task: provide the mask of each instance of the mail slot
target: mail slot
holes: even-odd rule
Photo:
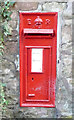
[[[20,12],[19,15],[19,21],[20,19],[19,26],[19,47],[20,65],[20,106],[23,107],[55,107],[55,93],[56,73],[56,69],[57,43],[57,18],[58,14],[57,12],[39,13],[31,13]]]

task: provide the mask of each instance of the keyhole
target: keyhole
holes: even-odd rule
[[[32,82],[34,79],[35,78],[32,78]]]

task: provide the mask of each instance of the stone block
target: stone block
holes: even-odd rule
[[[67,26],[63,26],[62,29],[62,44],[66,44],[72,42],[72,29],[71,25]]]
[[[56,12],[60,12],[61,11],[62,12],[66,7],[66,3],[61,3],[55,2],[52,2],[48,3],[44,3],[43,6],[43,11]]]
[[[68,2],[74,2],[74,0],[68,0]]]
[[[57,118],[61,118],[63,116],[64,118],[65,116],[64,117],[63,114],[64,112],[66,116],[73,115],[72,114],[72,107],[71,109],[72,102],[71,104],[72,100],[71,93],[69,93],[69,88],[67,85],[66,88],[64,83],[66,82],[65,78],[64,78],[60,80],[58,84],[58,86],[61,85],[61,89],[58,88],[56,96],[56,116]],[[64,82],[63,83],[63,81],[64,81]],[[58,100],[57,101],[57,99],[58,99]],[[70,101],[70,102],[69,103],[69,101]],[[66,106],[66,107],[65,108],[65,106]]]
[[[71,89],[72,89],[72,78],[67,78],[68,83]]]
[[[15,21],[18,20],[18,12],[15,10],[13,10],[11,15],[11,19]]]
[[[18,53],[18,42],[11,42],[7,41],[5,44],[5,49],[4,54],[5,52],[4,56],[6,56],[12,60],[13,62],[14,60],[15,59],[9,57],[13,55],[19,54]],[[16,56],[12,56],[14,57]]]
[[[63,23],[65,27],[66,26],[70,26],[71,25],[72,27],[72,19],[64,19]]]
[[[18,35],[18,31],[15,29],[13,29],[11,34],[13,35],[10,37],[17,37]]]
[[[6,68],[5,70],[4,68],[4,74],[9,74],[10,73],[10,69]]]
[[[2,119],[8,119],[6,118],[11,119],[12,118],[13,119],[14,118],[13,113],[14,111],[12,109],[8,109],[7,107],[6,112],[3,113],[4,118]]]
[[[17,71],[19,71],[19,55],[16,55],[15,61],[14,61],[16,68]]]
[[[68,54],[66,59],[65,56],[63,60],[62,58],[62,72],[63,78],[72,78],[72,57],[69,55]]]
[[[72,5],[72,13],[74,16],[74,0],[73,0]]]
[[[7,90],[7,94],[10,94],[11,92],[11,98],[13,94],[14,95],[16,92],[17,86],[17,82],[16,78],[13,77],[11,80],[11,81],[8,82],[6,86],[7,88],[6,92]],[[10,79],[10,78],[11,77],[7,78]],[[9,91],[8,92],[8,90],[9,90]]]
[[[72,2],[68,2],[67,5],[67,7],[64,11],[63,16],[68,19],[72,19]]]
[[[23,0],[19,1],[21,0],[16,0],[16,2],[67,2],[69,0],[34,0],[36,1],[32,0]]]
[[[11,73],[10,76],[12,76],[13,77],[13,74],[15,71],[14,70],[15,70],[15,66],[14,66],[14,59],[12,59],[13,57],[10,57],[10,59],[9,58],[3,58],[3,62],[2,62],[2,70],[3,70],[2,74],[4,76],[4,75],[9,75],[9,73],[8,74],[6,70],[11,70],[9,71]],[[7,80],[9,80],[7,79]],[[11,60],[12,59],[12,60]],[[12,71],[12,72],[11,71]]]
[[[18,40],[18,36],[10,36],[4,39],[6,43],[7,42],[9,41],[12,42],[17,42]]]
[[[13,20],[9,21],[10,28],[11,27],[13,28],[11,29],[16,29],[17,27],[17,21]]]
[[[47,109],[44,108],[42,108],[38,110],[36,108],[37,116],[38,116],[37,118],[40,118],[40,117],[42,118],[45,118],[46,115],[48,117],[48,115],[47,115]],[[41,116],[42,116],[42,117]]]
[[[22,2],[19,1],[17,2],[16,3],[14,9],[18,11],[22,11],[26,10],[24,11],[28,10],[26,11],[32,10],[36,10],[38,6],[38,2],[29,2],[25,1],[27,2],[20,1]]]
[[[68,44],[63,44],[62,47],[62,52],[61,50],[62,55],[72,55],[72,43],[66,43]]]

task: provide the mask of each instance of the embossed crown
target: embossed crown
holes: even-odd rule
[[[35,22],[36,25],[40,25],[44,22],[42,20],[38,15],[37,17],[34,22]]]

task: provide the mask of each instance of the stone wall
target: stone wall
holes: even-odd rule
[[[8,23],[10,25],[12,36],[9,36],[11,37],[5,39],[5,50],[2,60],[1,67],[2,65],[2,70],[0,70],[0,78],[6,85],[5,90],[6,98],[9,102],[6,111],[3,115],[3,118],[26,118],[59,118],[63,117],[63,118],[72,116],[72,0],[41,0],[40,2],[37,0],[34,3],[34,0],[33,0],[29,2],[25,2],[25,0],[20,0],[24,2],[16,2],[12,10],[12,12],[13,12],[11,16],[12,20]],[[20,11],[24,11],[47,12],[57,12],[59,13],[58,22],[58,46],[57,50],[58,54],[57,59],[57,72],[56,91],[56,107],[54,108],[49,108],[31,107],[33,108],[27,107],[21,108],[19,105],[19,98],[20,94],[19,87],[19,51],[18,53],[19,45],[19,40],[18,42],[19,34],[18,30],[19,28],[19,24],[18,15],[19,17],[18,11],[22,10]]]

